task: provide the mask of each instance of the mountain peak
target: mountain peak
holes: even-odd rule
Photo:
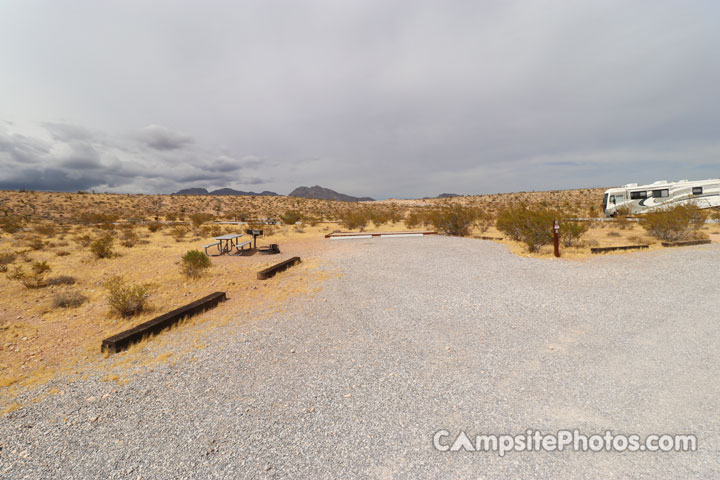
[[[356,197],[336,192],[336,191],[316,185],[311,187],[302,186],[293,190],[288,196],[295,197],[309,198],[318,199],[351,202],[366,201],[374,201],[374,199],[367,197]]]

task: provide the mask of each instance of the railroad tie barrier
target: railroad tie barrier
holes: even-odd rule
[[[662,246],[665,247],[690,246],[695,245],[709,244],[712,243],[710,239],[699,239],[697,240],[680,241],[672,242],[662,242]]]
[[[301,257],[294,257],[262,270],[257,273],[257,278],[260,280],[264,280],[272,277],[278,273],[284,271],[297,264],[301,262]]]
[[[646,243],[641,245],[616,246],[610,247],[591,247],[591,253],[594,254],[604,253],[612,251],[625,250],[642,249],[646,249],[650,247]]]
[[[125,349],[130,345],[138,342],[149,335],[158,333],[185,318],[188,318],[215,307],[219,303],[227,299],[226,292],[216,292],[198,300],[141,324],[103,340],[101,347],[101,351],[106,351],[112,353],[116,353]]]

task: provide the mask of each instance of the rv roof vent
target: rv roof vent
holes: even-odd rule
[[[665,180],[661,180],[663,181],[657,181],[653,182],[654,186],[656,184],[664,184],[668,182]]]
[[[639,185],[636,183],[630,183],[625,185],[626,188],[636,187]]]

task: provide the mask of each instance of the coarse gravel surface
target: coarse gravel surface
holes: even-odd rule
[[[327,241],[326,263],[343,274],[326,279],[317,294],[297,296],[283,311],[263,320],[239,322],[213,330],[208,347],[191,353],[194,359],[161,365],[121,386],[102,380],[100,374],[63,386],[63,394],[50,395],[0,419],[0,478],[148,479],[337,478],[718,478],[720,474],[720,335],[718,283],[720,248],[715,245],[601,257],[578,261],[517,257],[493,242],[437,236],[417,238]],[[433,434],[444,429],[451,433],[445,444],[459,434],[516,434],[531,429],[547,432],[577,428],[583,433],[696,434],[697,452],[508,452],[504,457],[484,452],[441,452],[433,449]],[[182,342],[193,331],[189,328],[168,332]]]

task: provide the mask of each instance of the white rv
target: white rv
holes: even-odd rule
[[[679,204],[692,203],[702,208],[720,207],[720,179],[710,179],[706,180],[694,181],[683,180],[676,182],[659,181],[646,185],[628,184],[623,187],[609,189],[604,193],[603,204],[604,213],[608,218],[616,215],[618,209],[624,209],[633,214],[638,214],[665,207]]]

